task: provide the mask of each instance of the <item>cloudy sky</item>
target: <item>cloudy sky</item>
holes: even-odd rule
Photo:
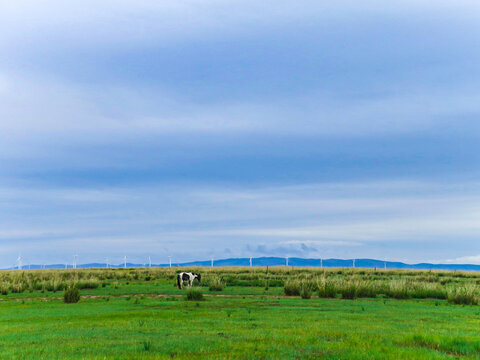
[[[77,252],[80,262],[103,261],[120,262],[125,254],[134,262],[167,262],[170,254],[175,261],[243,256],[364,257],[413,262],[427,261],[480,263],[480,7],[477,0],[437,1],[333,1],[231,0],[161,1],[151,0],[119,1],[0,0],[0,267],[12,266],[21,252],[25,263],[70,263]]]

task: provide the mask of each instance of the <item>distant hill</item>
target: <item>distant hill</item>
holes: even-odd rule
[[[428,263],[410,264],[399,262],[394,262],[371,259],[355,259],[355,267],[358,268],[402,269],[435,270],[452,270],[475,271],[480,271],[480,265],[466,264],[432,264]],[[288,265],[295,267],[318,267],[322,266],[327,268],[334,267],[349,268],[353,267],[353,259],[309,259],[293,257],[288,259]],[[253,266],[282,266],[286,265],[286,259],[279,257],[260,257],[251,259]],[[231,258],[215,260],[214,267],[227,266],[249,266],[250,262],[249,258]],[[65,264],[52,264],[48,265],[25,265],[21,268],[25,270],[32,269],[62,269],[66,268]],[[211,266],[211,260],[199,261],[177,263],[172,263],[172,267],[199,266],[207,267]],[[106,268],[106,263],[89,263],[77,265],[77,268]],[[144,264],[127,263],[127,267],[144,267]],[[168,267],[170,264],[152,264],[152,267]],[[123,268],[124,264],[109,265],[110,268]],[[70,263],[67,268],[73,268]]]

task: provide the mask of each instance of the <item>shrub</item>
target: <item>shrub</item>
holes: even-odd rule
[[[202,292],[200,288],[198,288],[192,287],[188,289],[186,293],[186,300],[191,301],[199,301],[204,300],[204,297]]]
[[[212,291],[222,291],[224,287],[224,283],[220,277],[218,276],[212,276],[209,280],[209,290]]]
[[[63,294],[64,302],[67,303],[77,303],[80,299],[80,293],[79,289],[75,286],[74,285],[70,285],[65,289]]]

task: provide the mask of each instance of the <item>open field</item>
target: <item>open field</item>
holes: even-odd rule
[[[174,287],[175,269],[115,269],[22,271],[7,271],[0,273],[0,359],[90,359],[235,358],[258,359],[286,358],[313,359],[480,359],[480,308],[477,304],[480,288],[480,274],[461,272],[382,271],[356,269],[326,269],[256,268],[205,268],[195,269],[202,273],[201,293],[205,294],[205,301],[185,301],[185,292]],[[63,303],[63,289],[72,284],[80,288],[82,297],[79,303],[67,304]]]

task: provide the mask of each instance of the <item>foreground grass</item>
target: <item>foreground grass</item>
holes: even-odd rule
[[[196,303],[177,298],[137,298],[83,299],[77,304],[65,304],[58,300],[3,301],[0,305],[0,359],[155,359],[172,358],[185,359],[206,358],[210,359],[231,358],[254,359],[290,358],[307,359],[450,359],[460,357],[466,359],[480,359],[480,312],[478,307],[449,305],[446,301],[430,300],[404,300],[358,299],[354,301],[337,299],[263,298],[259,297],[209,297],[205,301]]]
[[[175,274],[179,269],[107,269],[24,271],[0,272],[0,359],[197,359],[222,359],[226,358],[257,359],[448,359],[456,358],[480,359],[480,307],[474,305],[480,293],[480,274],[463,272],[389,271],[358,269],[315,269],[273,268],[202,268],[202,283],[196,291],[207,295],[203,301],[187,301],[180,297],[187,291],[175,288]],[[78,304],[63,304],[61,290],[67,286],[77,286],[83,296]],[[306,285],[314,293],[311,299],[299,299]]]

